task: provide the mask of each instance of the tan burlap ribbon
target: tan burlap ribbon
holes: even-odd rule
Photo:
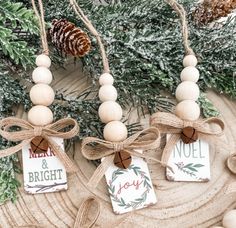
[[[21,150],[25,146],[31,142],[33,138],[37,136],[41,136],[48,141],[50,147],[63,164],[67,172],[73,172],[77,171],[77,168],[67,155],[61,148],[53,139],[52,137],[57,137],[67,139],[74,137],[79,131],[79,127],[77,122],[73,119],[69,118],[65,118],[58,121],[54,123],[44,126],[35,126],[29,123],[28,121],[12,117],[11,117],[0,120],[0,135],[4,138],[8,140],[13,142],[17,142],[22,141],[15,146],[2,150],[0,150],[0,158],[11,155]],[[15,127],[14,126],[22,129],[18,131],[11,131],[11,127]],[[73,129],[67,130],[68,127],[72,127]],[[65,129],[67,131],[61,131]]]
[[[235,174],[236,174],[236,153],[235,153],[231,155],[230,155],[227,160],[227,166],[232,173]]]
[[[164,163],[168,163],[169,158],[172,151],[177,143],[181,137],[182,130],[186,127],[193,127],[198,133],[199,138],[208,141],[214,138],[222,135],[224,130],[224,123],[220,118],[214,117],[206,119],[194,121],[186,121],[179,118],[173,114],[170,113],[158,112],[151,116],[151,125],[157,127],[160,131],[161,133],[170,134],[170,138],[167,141],[165,148],[164,148],[161,160]],[[216,129],[211,129],[209,125],[214,124],[218,126],[220,127]]]
[[[157,162],[166,167],[167,164],[157,159],[142,153],[137,152],[138,148],[144,152],[148,150],[155,149],[159,146],[160,142],[160,134],[158,129],[154,127],[150,127],[131,136],[125,140],[121,142],[113,142],[102,140],[98,138],[92,137],[88,137],[83,140],[82,145],[82,153],[85,158],[92,160],[102,159],[101,164],[99,165],[90,179],[87,185],[91,188],[95,188],[101,179],[104,175],[106,171],[113,163],[114,158],[116,152],[122,151],[126,151],[132,156],[143,158]]]

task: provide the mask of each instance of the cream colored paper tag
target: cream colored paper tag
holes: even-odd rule
[[[209,146],[207,142],[201,140],[197,140],[196,142],[189,144],[184,144],[182,140],[179,140],[171,154],[168,163],[169,166],[173,169],[174,173],[172,173],[167,167],[166,172],[167,180],[174,181],[198,182],[206,182],[210,180],[210,171],[209,150]]]
[[[30,194],[44,193],[49,192],[54,192],[68,189],[67,188],[67,180],[66,171],[63,165],[60,161],[55,155],[53,151],[49,148],[47,152],[43,153],[39,153],[37,154],[32,152],[30,145],[26,145],[22,150],[23,167],[24,187],[25,191]],[[54,137],[52,138],[64,151],[64,144],[63,139]]]
[[[132,162],[130,166],[126,169],[121,169],[113,165],[109,167],[105,174],[106,180],[108,187],[113,208],[113,211],[117,214],[121,214],[147,207],[147,206],[155,204],[157,201],[147,164],[142,158],[132,157]]]

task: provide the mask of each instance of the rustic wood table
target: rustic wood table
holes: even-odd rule
[[[56,227],[61,228],[73,226],[77,210],[81,202],[85,197],[93,195],[100,199],[102,204],[100,217],[96,223],[95,227],[120,227],[124,228],[129,227],[166,227],[170,228],[201,227],[210,227],[213,225],[219,224],[225,211],[236,207],[236,193],[231,190],[236,188],[236,177],[229,172],[225,165],[225,160],[229,154],[235,152],[236,147],[235,143],[236,137],[236,102],[232,101],[224,96],[208,91],[208,97],[221,112],[226,125],[226,130],[223,143],[217,141],[211,146],[210,153],[212,177],[211,181],[207,183],[184,183],[170,182],[165,179],[165,173],[163,168],[156,164],[149,164],[150,170],[158,200],[157,204],[148,208],[131,213],[122,215],[115,215],[112,210],[108,193],[104,178],[95,191],[90,191],[86,186],[88,179],[92,174],[96,167],[90,162],[83,158],[80,152],[80,142],[76,143],[69,153],[75,152],[75,161],[79,168],[77,173],[69,175],[69,190],[56,193],[29,195],[24,192],[23,188],[19,188],[19,200],[14,204],[10,202],[0,206],[0,223],[3,228],[22,226],[30,228],[30,224],[39,223],[44,227]],[[67,70],[62,69],[54,70],[54,74],[55,78],[53,87],[70,96],[76,96],[89,85],[89,80],[80,71],[80,64],[74,65],[68,62]],[[129,117],[130,122],[140,121],[144,125],[148,126],[149,119],[148,115],[140,120],[134,110]],[[18,116],[26,117],[21,108],[18,112]]]

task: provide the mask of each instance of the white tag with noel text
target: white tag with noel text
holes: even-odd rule
[[[206,182],[210,180],[210,169],[209,150],[209,146],[207,142],[198,139],[196,142],[189,144],[184,144],[182,140],[180,139],[173,150],[168,161],[168,165],[173,169],[174,173],[169,169],[166,169],[166,173],[167,179],[171,181],[202,182]],[[170,137],[168,135],[167,139]]]
[[[117,214],[121,214],[135,210],[147,207],[147,206],[155,204],[157,202],[150,175],[147,164],[142,158],[134,157],[132,155],[132,162],[130,166],[126,169],[122,169],[117,167],[113,164],[113,165],[109,167],[105,174],[106,182],[107,182],[111,200],[113,208],[113,211]],[[138,150],[137,150],[139,152],[143,151]]]
[[[29,143],[22,149],[23,169],[24,184],[24,188],[27,193],[33,194],[40,193],[53,192],[67,189],[67,180],[66,171],[63,165],[59,159],[55,155],[51,148],[48,148],[47,152],[37,153],[33,153]],[[52,138],[64,151],[64,141],[60,138],[52,137]]]

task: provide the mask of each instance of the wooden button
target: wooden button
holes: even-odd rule
[[[186,127],[182,130],[181,137],[182,141],[186,144],[189,144],[194,142],[197,141],[198,137],[198,132],[192,127]]]
[[[125,151],[118,151],[120,152],[116,152],[114,159],[114,164],[119,168],[123,169],[127,169],[131,163],[132,159],[129,153]]]
[[[35,137],[30,143],[32,151],[35,153],[42,153],[47,152],[49,145],[48,146],[48,141],[42,137],[40,136]]]

